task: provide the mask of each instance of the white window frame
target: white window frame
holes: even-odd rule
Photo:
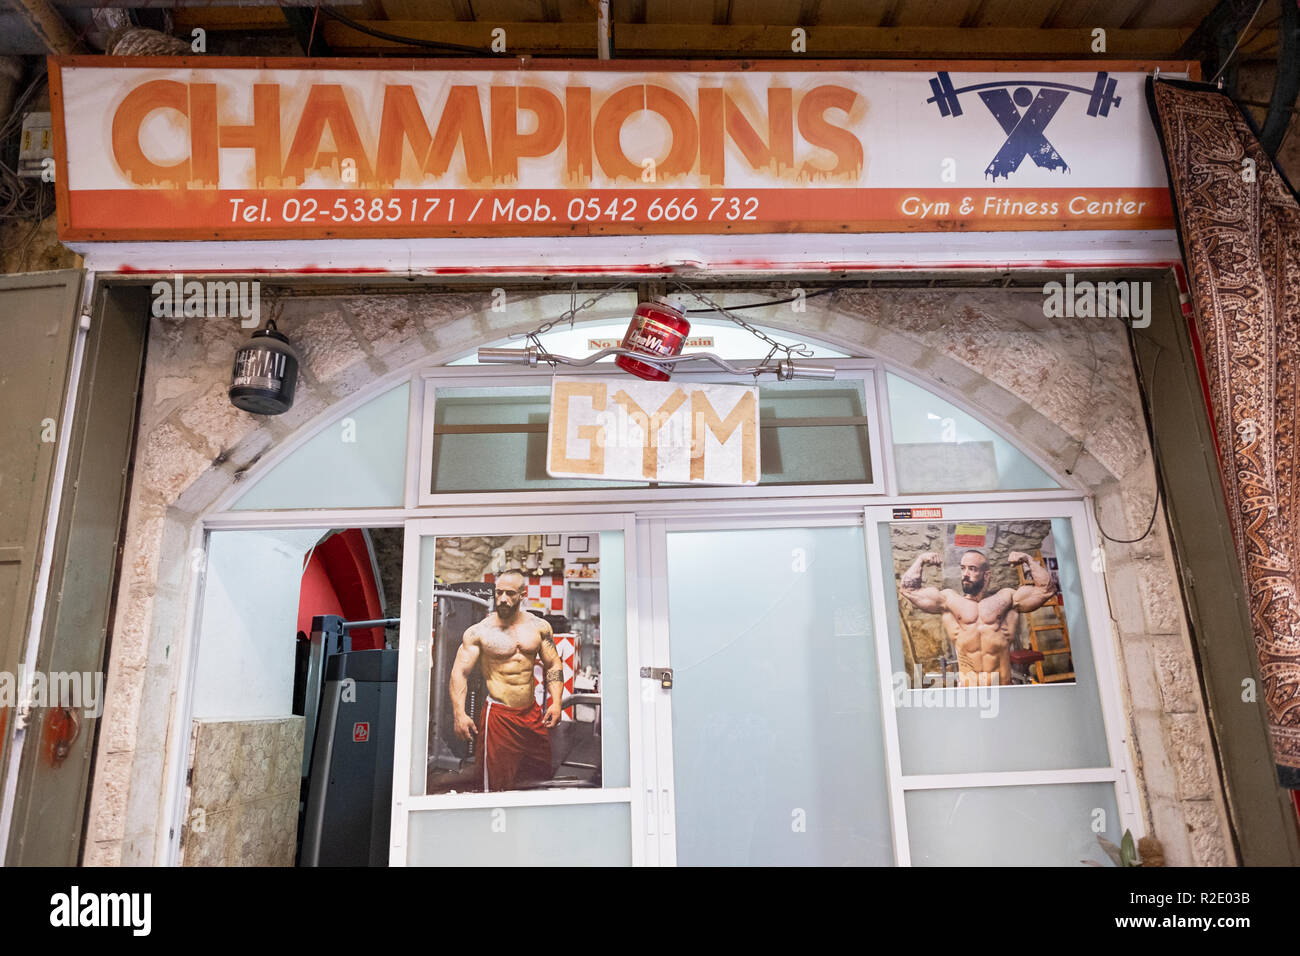
[[[861,379],[873,481],[868,483],[759,485],[730,487],[698,486],[665,488],[540,490],[521,489],[504,492],[466,493],[461,492],[431,493],[433,471],[435,396],[437,388],[536,387],[553,379],[551,370],[509,373],[490,368],[458,367],[429,369],[420,374],[420,391],[423,395],[418,458],[417,507],[489,506],[502,502],[586,505],[596,492],[605,502],[662,501],[879,495],[887,491],[879,393],[883,376],[878,373],[878,362],[860,359],[818,360],[818,364],[832,365],[847,374],[838,380]],[[673,381],[754,384],[752,376],[736,376],[719,371],[674,373]],[[608,377],[622,374],[609,367],[561,367],[554,373],[566,376]]]
[[[879,593],[873,593],[872,608],[886,740],[891,812],[894,823],[895,854],[899,865],[911,865],[905,794],[915,790],[1090,783],[1112,783],[1120,816],[1119,832],[1129,828],[1137,839],[1145,834],[1145,825],[1137,804],[1136,783],[1128,746],[1128,730],[1120,689],[1121,685],[1115,645],[1109,628],[1110,614],[1103,583],[1091,570],[1088,560],[1098,546],[1094,525],[1081,500],[996,502],[954,504],[949,497],[936,496],[921,502],[911,495],[905,503],[913,507],[942,507],[943,519],[914,519],[950,521],[1040,519],[1062,518],[1070,520],[1078,568],[1110,762],[1108,766],[1036,771],[1000,771],[903,775],[901,768],[901,752],[891,679],[893,671],[891,633],[885,608],[888,593],[879,541],[879,527],[900,521],[892,516],[894,503],[871,504],[863,512],[869,576]]]
[[[637,840],[637,821],[643,818],[641,740],[643,709],[639,672],[636,528],[632,514],[585,515],[569,513],[530,517],[461,517],[412,519],[405,522],[392,799],[389,857],[390,866],[407,866],[410,815],[427,810],[625,803],[629,806],[632,866],[644,863],[644,842]],[[410,791],[411,753],[417,719],[427,726],[428,714],[416,715],[414,697],[415,659],[419,649],[418,604],[425,591],[420,576],[420,543],[427,537],[569,533],[581,531],[619,531],[623,533],[626,609],[625,620],[628,708],[629,785],[625,787],[576,788],[567,790],[530,790],[460,794],[413,795]],[[605,749],[602,739],[602,767]]]
[[[627,573],[629,673],[642,666],[662,666],[667,654],[667,622],[649,613],[648,594],[635,569],[663,568],[663,554],[654,552],[652,527],[679,529],[718,521],[719,527],[844,524],[903,505],[942,505],[947,513],[986,517],[1048,515],[1073,519],[1077,548],[1096,546],[1096,530],[1084,507],[1083,488],[993,422],[969,408],[962,397],[912,371],[872,358],[817,360],[863,380],[873,481],[865,484],[610,489],[593,502],[596,490],[516,491],[481,494],[421,494],[431,480],[434,389],[441,387],[535,386],[551,379],[552,370],[503,370],[495,367],[442,366],[394,372],[330,407],[319,419],[258,463],[257,476],[223,494],[194,537],[192,552],[214,531],[294,528],[405,527],[408,549],[403,575],[402,618],[413,622],[419,549],[411,562],[409,550],[413,529],[446,526],[463,535],[477,528],[597,528],[593,522],[623,522]],[[404,382],[410,383],[403,505],[397,507],[242,511],[228,510],[250,486],[307,441],[352,411]],[[960,409],[1006,439],[1062,486],[1047,490],[898,495],[895,473],[886,371],[911,381]],[[664,841],[673,829],[671,727],[654,720],[653,693],[649,711],[634,706],[629,713],[632,785],[627,796],[588,790],[570,798],[565,792],[459,795],[457,806],[497,806],[628,801],[633,807],[633,864],[663,865],[675,862],[675,848]],[[1142,834],[1123,729],[1112,716],[1120,692],[1113,641],[1108,634],[1099,647],[1096,632],[1105,610],[1103,584],[1087,567],[1080,565],[1113,766],[1084,771],[1053,771],[890,778],[891,805],[902,814],[893,826],[898,864],[908,863],[902,793],[912,789],[1021,783],[1059,783],[1104,780],[1114,781],[1125,826]],[[173,823],[171,840],[160,841],[159,863],[176,863],[183,822],[186,735],[177,735],[170,753],[166,813]],[[191,579],[191,609],[182,646],[178,715],[188,715],[193,693],[202,594],[200,565]],[[409,781],[409,727],[395,754],[394,781]],[[753,381],[715,371],[674,374],[681,381]],[[609,376],[609,367],[560,368],[560,374]],[[880,575],[869,526],[863,524],[871,574]],[[405,797],[404,814],[425,807]],[[399,845],[404,856],[407,825],[403,815]],[[411,690],[399,684],[399,734],[403,733],[400,695]],[[392,839],[398,840],[396,805]],[[636,757],[638,749],[647,756],[644,766]],[[875,621],[879,641],[885,626]],[[882,688],[884,706],[892,689]],[[639,675],[628,687],[641,686]]]

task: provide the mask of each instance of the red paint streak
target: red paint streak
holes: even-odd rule
[[[183,273],[196,277],[225,274],[252,275],[379,275],[417,280],[429,276],[516,275],[522,277],[538,275],[680,275],[684,278],[701,277],[724,270],[767,272],[803,272],[818,274],[841,272],[984,271],[995,269],[1010,271],[1039,270],[1173,268],[1181,289],[1186,290],[1180,262],[1169,260],[1137,261],[1074,261],[1061,259],[976,261],[896,262],[869,263],[847,262],[792,263],[753,259],[734,259],[704,263],[700,268],[685,269],[678,265],[593,265],[531,266],[505,265],[449,266],[400,271],[378,267],[322,267],[309,265],[283,268],[203,268]],[[184,270],[141,269],[122,264],[115,271],[119,274],[162,275]]]

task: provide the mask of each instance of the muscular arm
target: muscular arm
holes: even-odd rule
[[[481,651],[475,626],[471,626],[464,633],[461,646],[458,650],[451,670],[450,681],[450,695],[458,734],[465,739],[470,739],[460,730],[471,723],[465,709],[468,678],[477,664]]]
[[[547,727],[554,726],[559,723],[562,712],[564,685],[563,663],[554,642],[553,632],[549,624],[543,623],[542,628],[540,654],[543,668],[544,680],[551,699],[545,720]]]
[[[1040,608],[1057,593],[1049,571],[1027,555],[1015,551],[1008,559],[1020,558],[1028,571],[1032,583],[1023,586],[1015,590],[1011,606],[1018,612],[1031,612]]]
[[[900,593],[921,612],[932,613],[940,613],[948,609],[945,594],[936,587],[922,587],[922,571],[926,564],[937,563],[938,557],[929,553],[920,555],[912,565],[900,578]]]

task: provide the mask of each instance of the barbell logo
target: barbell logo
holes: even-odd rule
[[[1089,88],[1052,81],[1027,80],[990,82],[955,88],[949,74],[941,71],[929,81],[933,95],[925,101],[936,104],[942,117],[958,117],[964,114],[959,95],[975,91],[1006,133],[1005,141],[985,170],[986,176],[1007,178],[1028,157],[1042,169],[1069,171],[1069,166],[1045,135],[1046,128],[1071,92],[1085,93],[1089,97],[1086,109],[1087,116],[1107,116],[1111,108],[1120,106],[1121,97],[1115,95],[1117,81],[1105,72],[1097,72],[1093,88]]]

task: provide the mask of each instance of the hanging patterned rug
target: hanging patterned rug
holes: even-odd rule
[[[1243,572],[1275,760],[1282,786],[1300,789],[1300,607],[1297,603],[1300,563],[1298,547],[1300,437],[1297,433],[1300,362],[1300,204],[1262,146],[1251,123],[1225,94],[1200,84],[1148,79],[1148,99],[1162,143],[1173,190],[1177,224],[1187,267],[1225,494],[1239,563]]]

